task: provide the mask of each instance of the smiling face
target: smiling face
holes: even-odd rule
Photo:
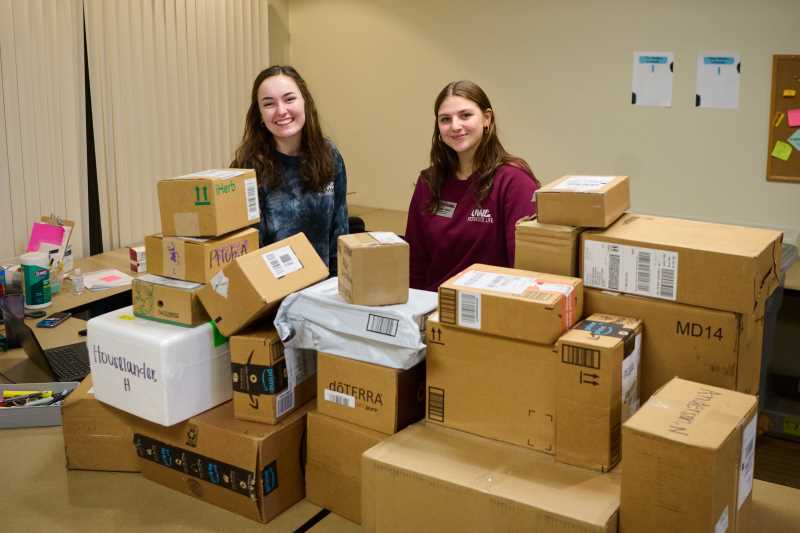
[[[482,111],[476,103],[464,97],[452,95],[444,99],[437,112],[437,126],[443,142],[457,153],[460,159],[464,156],[473,156],[483,137],[484,131],[491,124],[491,110]]]
[[[279,151],[292,155],[299,149],[302,132],[305,122],[305,101],[297,84],[293,79],[282,74],[266,78],[260,85],[257,92],[257,101],[263,123],[274,137]]]

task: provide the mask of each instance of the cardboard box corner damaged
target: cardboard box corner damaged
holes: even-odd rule
[[[750,530],[757,415],[757,397],[681,379],[674,378],[651,397],[623,426],[624,474],[622,478],[622,531],[673,532],[676,523],[685,531],[727,531],[743,533]]]
[[[439,319],[441,323],[480,331],[485,333],[543,344],[552,344],[583,315],[583,281],[578,278],[479,264],[474,264],[441,285],[439,289]]]
[[[277,425],[273,426],[235,420],[231,402],[227,402],[173,427],[165,428],[139,419],[134,429],[134,442],[143,475],[150,480],[254,520],[266,523],[302,499],[304,494],[302,465],[303,441],[308,407],[302,408]]]
[[[258,223],[260,216],[257,179],[254,169],[213,169],[161,180],[157,183],[157,189],[162,230],[165,236],[214,237],[248,226]],[[148,253],[148,262],[152,258]]]
[[[144,318],[187,326],[196,326],[209,320],[208,314],[202,306],[197,295],[203,284],[178,280],[148,274],[132,279],[132,298],[134,315]]]
[[[327,267],[303,233],[299,233],[287,238],[236,258],[213,277],[199,293],[202,304],[223,335],[231,336],[260,317],[276,309],[282,299],[288,295],[324,279],[330,274]]]
[[[544,224],[565,225],[569,226],[605,228],[615,221],[630,205],[629,177],[625,176],[564,176],[538,189],[536,195],[538,220]]]
[[[362,305],[385,305],[405,303],[408,299],[409,285],[409,245],[395,234],[390,232],[368,232],[338,236],[338,290],[343,299],[351,304]]]

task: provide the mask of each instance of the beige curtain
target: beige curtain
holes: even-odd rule
[[[104,250],[142,241],[144,235],[159,231],[160,225],[155,184],[159,179],[205,169],[227,166],[241,137],[253,79],[268,63],[268,0],[84,0],[94,130]]]
[[[76,221],[76,230],[71,239],[75,255],[79,257],[88,249],[86,194],[87,184],[84,76],[84,56],[81,0],[0,0],[0,259],[14,257],[25,250],[32,222],[42,215],[53,213]]]

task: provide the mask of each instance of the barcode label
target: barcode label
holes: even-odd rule
[[[600,354],[599,350],[595,350],[564,344],[562,347],[562,362],[582,367],[598,369],[600,368]]]
[[[464,327],[480,329],[481,325],[481,299],[480,294],[474,293],[470,293],[458,291],[458,325]]]
[[[366,330],[372,332],[393,337],[396,337],[399,326],[399,320],[393,318],[381,316],[379,315],[369,314]]]
[[[630,246],[589,240],[584,241],[583,267],[585,286],[676,301],[677,297],[678,273],[678,252]]]
[[[751,492],[753,483],[756,436],[756,430],[757,416],[756,414],[743,430],[742,441],[742,447],[738,489],[738,508],[740,509]]]
[[[290,386],[290,388],[283,392],[278,395],[276,403],[276,417],[280,417],[289,411],[294,408],[295,402],[294,388]]]
[[[428,387],[428,419],[437,422],[444,423],[445,393],[444,389],[430,386],[432,387]]]
[[[263,259],[274,276],[279,279],[290,273],[301,270],[303,267],[301,263],[290,246],[285,246],[261,255]]]
[[[326,388],[324,391],[324,397],[325,401],[331,402],[341,406],[352,408],[356,408],[356,402],[355,397],[334,391]]]
[[[256,178],[249,178],[244,181],[246,202],[248,215],[248,220],[258,220],[260,213],[259,208],[257,182]]]

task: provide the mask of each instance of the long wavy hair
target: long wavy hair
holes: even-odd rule
[[[532,179],[538,183],[526,161],[507,152],[498,138],[496,127],[496,116],[486,93],[474,82],[466,80],[452,82],[446,85],[437,96],[434,106],[434,125],[430,158],[430,167],[422,172],[422,178],[427,184],[431,193],[431,200],[427,208],[432,213],[439,209],[441,198],[441,188],[444,181],[455,174],[459,167],[458,154],[443,142],[438,130],[438,111],[445,99],[450,96],[459,96],[474,102],[482,112],[491,111],[489,127],[484,129],[484,133],[474,155],[473,166],[478,178],[473,183],[474,199],[478,207],[491,191],[495,169],[504,164],[511,164],[525,171]]]
[[[279,159],[274,137],[263,122],[258,101],[258,90],[264,80],[274,76],[286,75],[295,81],[305,102],[305,123],[302,129],[300,151],[302,156],[300,166],[300,176],[305,188],[312,191],[322,191],[333,177],[334,165],[331,149],[322,133],[315,104],[304,80],[292,66],[274,65],[260,72],[255,79],[252,88],[250,105],[246,114],[244,130],[242,141],[237,149],[231,167],[255,169],[262,186],[272,189],[279,187],[283,180],[283,170]]]

